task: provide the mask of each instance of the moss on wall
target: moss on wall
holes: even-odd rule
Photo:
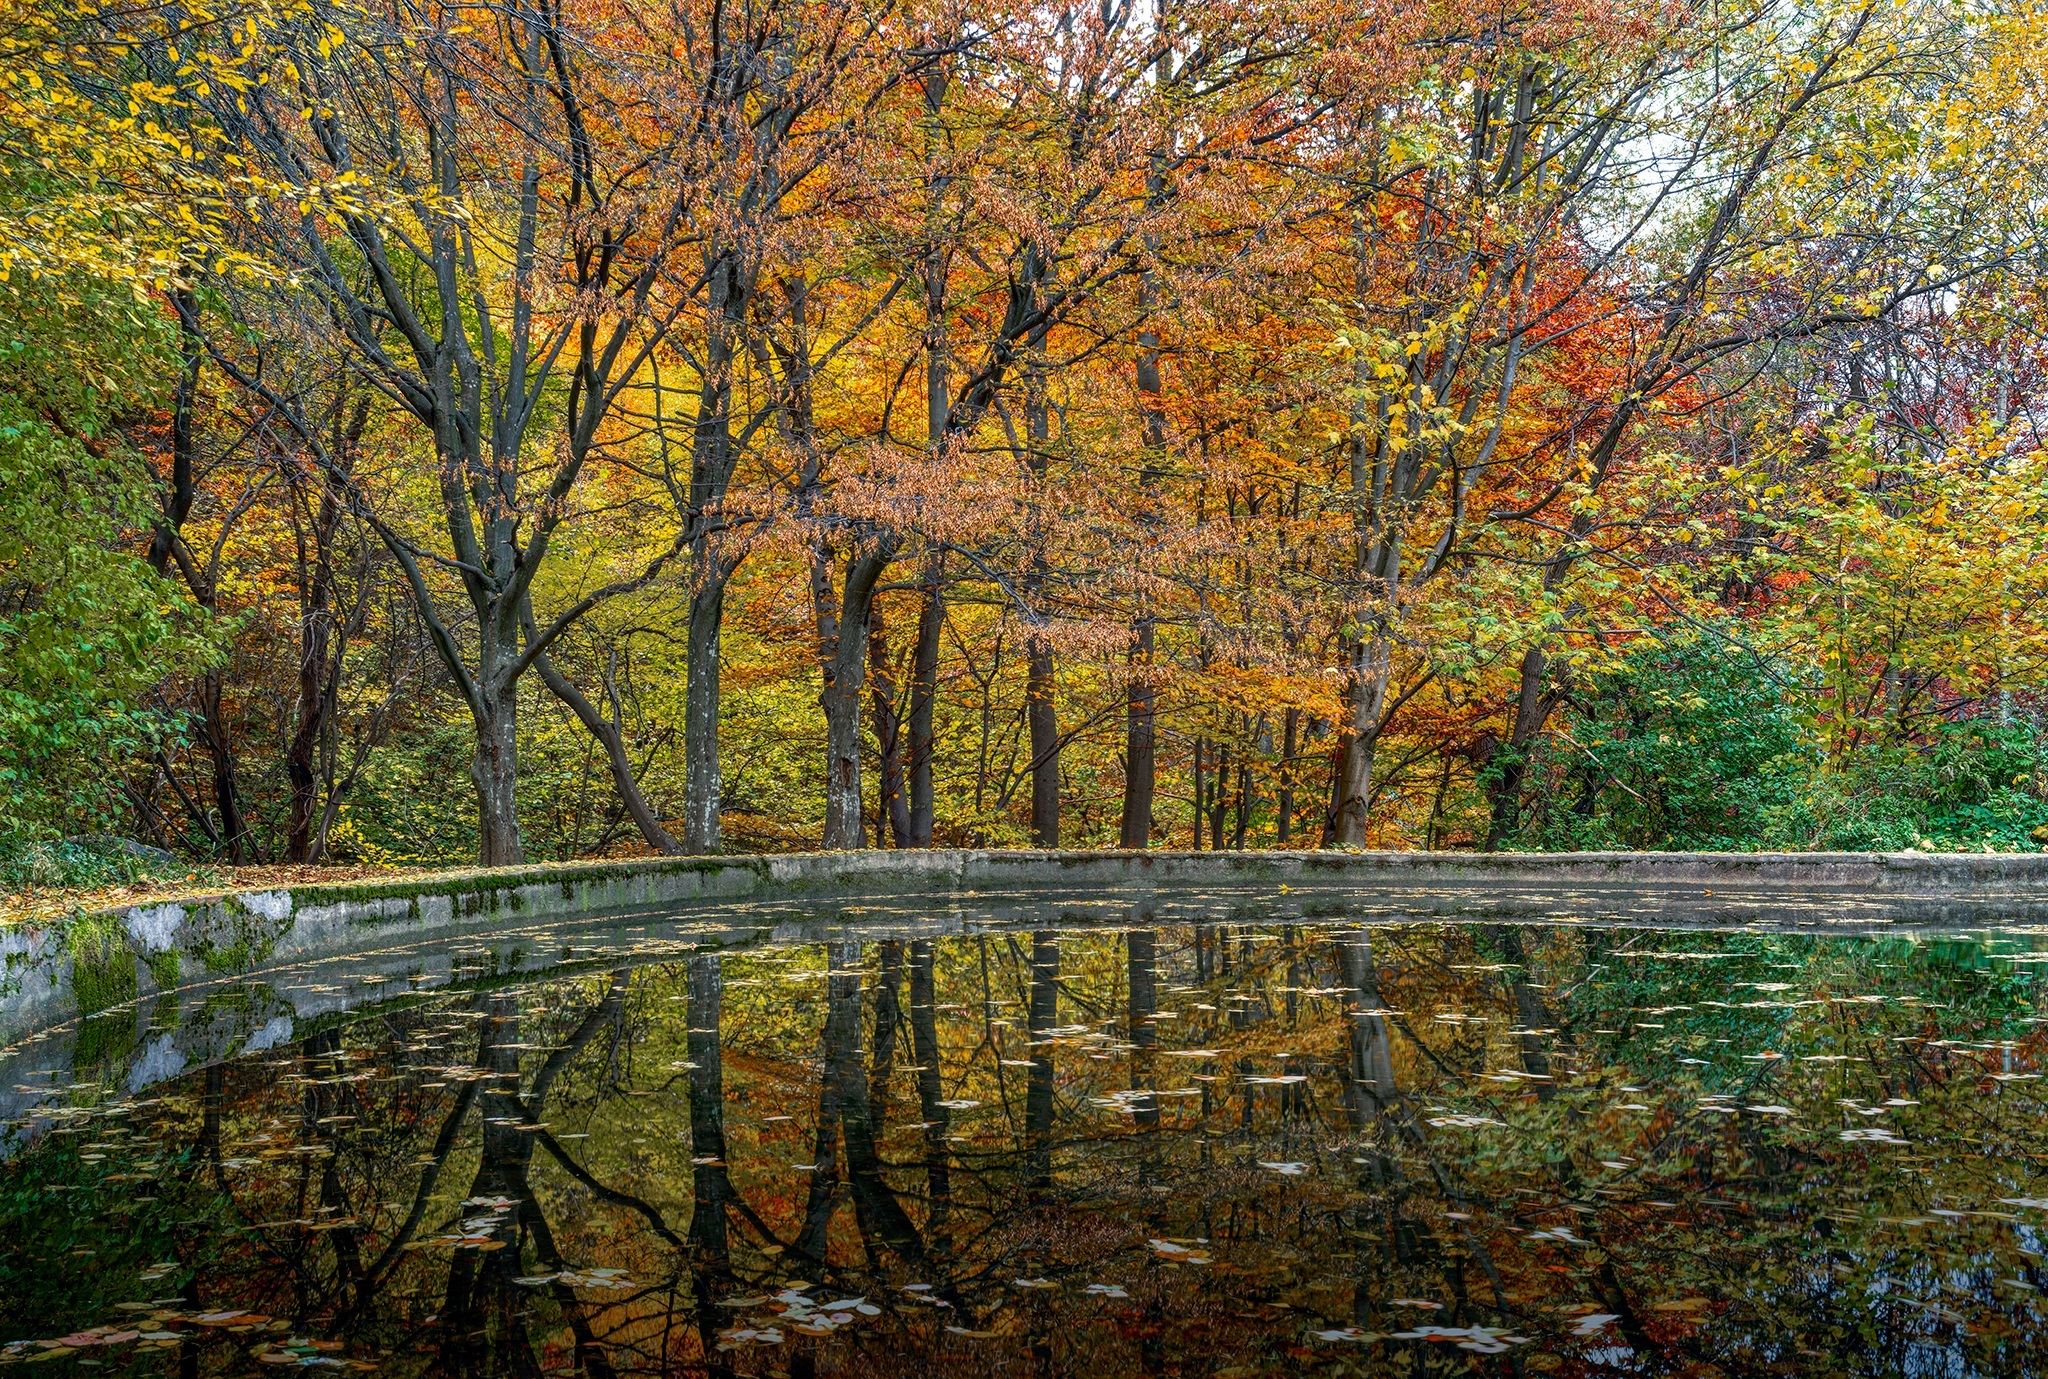
[[[275,947],[280,932],[290,929],[293,921],[290,916],[276,922],[248,908],[233,896],[219,902],[218,917],[202,928],[190,945],[190,951],[211,973],[233,973],[246,971],[267,959]]]
[[[139,990],[136,957],[128,943],[126,931],[108,915],[79,919],[66,937],[71,962],[73,999],[81,1015],[88,1015],[134,1000]]]
[[[182,978],[182,960],[177,948],[168,948],[148,956],[147,963],[153,979],[159,988],[168,990],[177,986]]]

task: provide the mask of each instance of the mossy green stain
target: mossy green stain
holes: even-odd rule
[[[81,1015],[88,1015],[134,999],[139,989],[136,959],[123,930],[112,922],[86,922],[78,924],[69,936],[73,1000]]]
[[[163,990],[177,987],[182,977],[182,963],[180,953],[174,948],[168,948],[148,956],[146,961],[155,984]]]
[[[291,928],[291,918],[273,921],[247,907],[232,896],[221,901],[220,915],[225,935],[217,938],[209,934],[192,944],[190,951],[210,973],[222,974],[245,972],[267,959],[274,948],[279,932]]]
[[[197,954],[209,973],[223,974],[247,971],[255,962],[248,936],[242,936],[227,945],[203,944]]]

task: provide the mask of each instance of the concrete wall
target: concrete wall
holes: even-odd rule
[[[444,873],[400,880],[231,894],[82,915],[58,925],[0,928],[0,1044],[199,980],[383,947],[443,931],[488,930],[492,923],[596,915],[709,901],[955,894],[1099,898],[1236,888],[1328,894],[1331,905],[1297,909],[1311,915],[1546,916],[1545,895],[1613,892],[1628,899],[1613,912],[1646,923],[1750,923],[1771,910],[1829,899],[1849,903],[1858,924],[1894,914],[1938,922],[1994,922],[2048,916],[2048,855],[1790,854],[1600,854],[1055,852],[1004,850],[837,853],[567,864]],[[1335,898],[1370,894],[1376,902],[1359,910]]]

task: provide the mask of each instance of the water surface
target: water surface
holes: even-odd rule
[[[1847,936],[1540,923],[1187,922],[1187,913],[1042,911],[980,925],[918,920],[914,903],[884,914],[784,912],[629,924],[579,939],[539,928],[175,994],[12,1050],[0,1186],[0,1363],[57,1363],[116,1373],[229,1374],[305,1365],[407,1375],[887,1375],[1698,1374],[2008,1375],[2048,1371],[2041,1296],[2048,1182],[2039,1075],[2048,942],[2031,933]]]

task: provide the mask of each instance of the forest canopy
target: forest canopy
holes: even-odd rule
[[[2048,454],[2043,447],[2048,9],[1963,0],[1521,0],[1117,0],[1085,5],[922,0],[0,1],[0,875],[49,882],[156,854],[221,863],[512,861],[612,853],[932,846],[2039,850],[2048,838]]]

